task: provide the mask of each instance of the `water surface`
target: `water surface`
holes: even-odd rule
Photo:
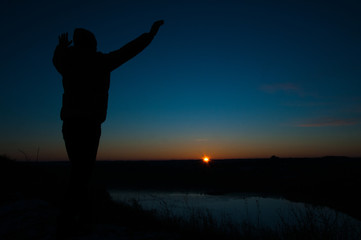
[[[236,224],[241,224],[245,222],[270,227],[275,227],[279,224],[281,219],[291,222],[297,222],[297,216],[313,213],[318,216],[341,220],[348,219],[355,222],[352,218],[325,207],[315,207],[302,203],[289,201],[279,197],[263,197],[259,195],[242,194],[210,195],[198,193],[140,191],[127,191],[109,190],[113,200],[131,203],[135,200],[145,209],[150,210],[156,210],[160,214],[179,216],[185,218],[190,218],[192,215],[209,214],[219,222],[230,221]]]

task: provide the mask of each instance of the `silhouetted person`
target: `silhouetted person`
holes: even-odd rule
[[[105,122],[108,102],[108,94],[110,79],[110,73],[121,65],[135,56],[150,44],[163,22],[162,20],[154,22],[149,33],[145,33],[116,51],[105,54],[97,51],[97,42],[95,36],[90,31],[80,28],[75,29],[73,36],[73,40],[74,46],[71,46],[72,41],[68,41],[68,34],[64,33],[59,36],[59,43],[55,50],[53,58],[53,63],[57,70],[62,76],[62,81],[64,90],[61,114],[61,118],[63,122],[62,130],[68,157],[71,163],[71,174],[68,192],[65,201],[64,207],[58,221],[59,231],[69,231],[73,226],[77,227],[88,223],[92,219],[91,212],[91,202],[89,190],[93,167],[95,162],[101,133],[101,123]]]

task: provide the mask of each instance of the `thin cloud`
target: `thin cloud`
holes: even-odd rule
[[[306,123],[302,123],[297,125],[299,127],[335,127],[346,126],[350,126],[358,124],[358,122],[353,120],[332,119],[331,119],[327,119],[329,120],[324,120],[310,121]]]
[[[301,94],[302,93],[302,89],[298,86],[292,83],[277,83],[275,84],[267,84],[261,85],[260,89],[265,92],[269,93],[284,92],[297,93]]]
[[[289,102],[282,104],[283,106],[292,107],[315,107],[326,106],[330,104],[331,103],[325,102],[318,102],[314,101],[316,102]]]

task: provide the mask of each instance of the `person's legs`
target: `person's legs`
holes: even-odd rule
[[[83,224],[85,219],[86,220],[91,222],[92,218],[92,205],[90,193],[90,186],[93,168],[96,158],[101,132],[101,125],[98,123],[82,121],[64,121],[62,130],[68,157],[71,163],[71,172],[68,190],[66,194],[61,218],[69,225],[76,223],[76,217],[80,218],[78,223]]]

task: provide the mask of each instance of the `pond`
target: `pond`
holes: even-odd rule
[[[249,223],[255,226],[276,227],[282,222],[293,223],[297,224],[299,220],[322,222],[322,221],[337,222],[342,225],[345,221],[361,226],[360,222],[344,214],[335,211],[326,207],[317,207],[302,203],[289,201],[279,197],[263,197],[259,195],[241,194],[211,195],[197,193],[138,191],[129,191],[109,190],[113,200],[132,204],[135,201],[147,210],[155,210],[160,214],[164,214],[168,216],[176,216],[188,219],[195,216],[201,217],[207,215],[211,215],[216,221],[223,222],[231,222],[235,224]]]

